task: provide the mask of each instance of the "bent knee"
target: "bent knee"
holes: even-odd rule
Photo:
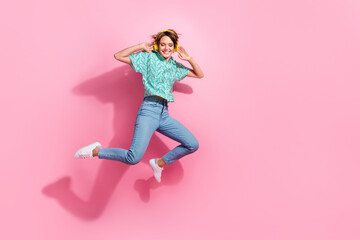
[[[141,161],[141,157],[140,157],[136,155],[131,152],[129,152],[127,156],[127,163],[130,165],[134,165],[140,162]]]
[[[190,152],[196,152],[194,151],[198,150],[199,146],[199,142],[195,139],[189,144],[188,148]]]
[[[127,161],[129,165],[135,165],[139,163],[141,161],[137,159],[133,159],[135,160],[129,160]]]

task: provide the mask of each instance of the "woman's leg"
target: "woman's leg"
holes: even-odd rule
[[[170,164],[183,157],[189,154],[195,152],[199,148],[199,144],[197,140],[194,136],[186,127],[176,120],[166,114],[162,119],[159,127],[157,131],[174,140],[182,144],[180,144],[158,160],[158,165],[161,167],[166,164]]]
[[[128,150],[120,148],[102,148],[98,150],[98,157],[102,159],[116,160],[128,164],[133,165],[138,163],[142,158],[148,146],[150,140],[153,134],[159,125],[159,120],[153,117],[153,112],[146,106],[142,104],[139,109],[134,130],[133,137],[130,149]]]

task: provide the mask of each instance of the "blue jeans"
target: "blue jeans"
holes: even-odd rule
[[[128,150],[120,148],[101,148],[98,153],[98,158],[103,159],[115,160],[132,165],[139,163],[145,153],[150,140],[154,132],[156,131],[180,143],[180,144],[161,158],[168,164],[170,164],[187,155],[194,152],[198,149],[199,144],[193,134],[178,121],[169,116],[167,102],[163,100],[149,96],[151,97],[145,97],[138,111],[136,121],[133,137],[130,149]]]

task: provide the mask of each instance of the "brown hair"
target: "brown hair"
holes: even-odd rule
[[[182,35],[177,33],[176,32],[176,31],[172,29],[166,29],[172,31],[172,32],[167,31],[152,35],[153,40],[154,38],[154,44],[155,42],[158,46],[160,45],[160,41],[163,36],[167,36],[171,39],[174,44],[174,48],[179,45],[178,44],[179,35]]]

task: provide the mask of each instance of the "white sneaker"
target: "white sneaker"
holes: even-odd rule
[[[151,166],[153,170],[154,176],[157,182],[160,183],[161,181],[161,174],[163,170],[163,168],[159,167],[157,163],[157,160],[159,159],[151,159],[149,160],[150,166]]]
[[[89,145],[78,150],[75,154],[75,158],[81,158],[83,159],[93,157],[92,151],[97,147],[100,147],[101,149],[101,144],[98,142],[94,142],[96,143],[93,143]]]

